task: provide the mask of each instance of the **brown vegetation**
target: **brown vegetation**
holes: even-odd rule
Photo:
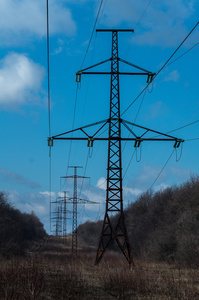
[[[125,219],[134,258],[135,257],[153,262],[173,262],[182,264],[188,266],[199,267],[199,177],[193,177],[187,182],[178,187],[167,188],[166,190],[158,192],[154,194],[150,192],[141,195],[136,202],[132,203],[125,212]],[[98,223],[88,222],[78,227],[78,233],[81,238],[82,243],[88,244],[96,247],[98,242],[102,225],[102,221],[98,221]],[[114,216],[111,221],[114,222]],[[117,251],[118,247],[113,249]]]
[[[71,256],[71,237],[63,238],[52,237],[30,252],[26,252],[26,256],[13,256],[7,259],[2,255],[0,273],[0,299],[9,300],[48,300],[52,299],[67,300],[74,299],[97,300],[122,299],[120,300],[143,299],[164,300],[171,299],[190,300],[199,299],[199,194],[199,178],[192,178],[191,180],[179,187],[169,188],[156,194],[148,193],[143,194],[136,202],[131,204],[125,212],[126,222],[133,251],[135,266],[130,269],[123,255],[109,249],[98,266],[94,266],[97,245],[102,224],[102,220],[95,223],[88,222],[78,227],[78,241],[82,241],[78,248],[78,257]],[[42,225],[34,215],[22,214],[11,207],[5,199],[3,193],[0,198],[1,224],[8,224],[4,228],[0,227],[1,240],[0,247],[6,246],[5,251],[12,245],[16,249],[39,236],[42,237],[44,233]],[[16,238],[10,233],[15,232]]]
[[[45,249],[36,254],[32,254],[28,257],[20,258],[15,258],[1,262],[0,277],[0,299],[11,300],[9,299],[20,300],[48,300],[53,299],[65,300],[74,300],[78,299],[87,300],[101,300],[118,299],[122,300],[141,299],[155,299],[160,300],[173,299],[188,300],[199,299],[199,272],[190,268],[177,267],[173,265],[148,263],[143,261],[135,260],[135,267],[129,270],[126,260],[118,254],[107,254],[98,266],[94,266],[95,253],[81,254],[76,258],[72,257],[69,252],[69,246],[64,246],[61,241],[55,239],[48,242],[49,248],[45,244]],[[55,246],[56,252],[51,251],[53,243]]]

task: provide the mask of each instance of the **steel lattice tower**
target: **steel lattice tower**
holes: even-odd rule
[[[68,199],[71,201],[72,199],[72,202],[67,202],[73,204],[73,212],[72,229],[72,254],[77,255],[77,205],[80,204],[97,204],[97,202],[95,202],[87,200],[82,199],[77,197],[77,181],[79,178],[84,179],[88,178],[90,177],[81,176],[77,175],[77,168],[83,168],[79,166],[69,166],[69,168],[74,168],[74,175],[70,176],[64,176],[60,178],[73,178],[74,182],[73,189],[73,197]]]
[[[108,151],[107,185],[106,190],[106,210],[99,244],[96,259],[96,265],[100,261],[112,241],[115,240],[130,264],[132,261],[132,257],[127,232],[124,221],[123,204],[122,174],[121,145],[121,131],[120,108],[119,78],[118,44],[118,31],[112,31],[112,45],[111,68],[111,77],[110,100],[109,132]],[[115,224],[111,223],[110,215],[112,212],[117,213],[117,220]]]
[[[59,134],[53,136],[48,138],[48,145],[52,148],[54,140],[87,140],[87,147],[93,147],[94,141],[108,141],[108,159],[107,176],[106,199],[106,209],[98,248],[96,258],[96,264],[98,264],[101,260],[109,246],[115,241],[130,265],[133,261],[129,241],[124,219],[123,204],[122,173],[121,144],[122,141],[134,141],[134,147],[138,148],[143,141],[174,141],[174,148],[178,148],[184,140],[175,137],[161,132],[144,127],[128,121],[121,118],[120,113],[120,102],[119,79],[119,75],[143,75],[147,76],[147,82],[149,86],[156,74],[122,59],[118,55],[118,32],[135,32],[132,30],[112,29],[96,30],[99,31],[112,33],[112,51],[111,58],[105,60],[101,62],[81,70],[76,73],[76,81],[80,83],[82,74],[110,75],[111,79],[110,94],[110,105],[109,118],[105,120],[100,121],[75,129]],[[111,71],[90,71],[94,68],[106,63],[111,61]],[[136,69],[136,72],[121,72],[119,69],[119,63],[121,62],[128,65]],[[127,130],[131,136],[121,136],[121,126]],[[95,126],[100,126],[93,134],[89,134],[87,130],[88,129]],[[108,124],[108,137],[100,136],[104,130]],[[69,137],[67,135],[78,132],[81,135]],[[155,134],[155,138],[150,136],[150,133]],[[115,213],[114,218],[111,218],[112,213]],[[137,128],[140,133],[135,133]],[[131,130],[130,126],[131,126],[135,129]]]
[[[72,253],[76,255],[77,253],[77,178],[85,178],[87,177],[79,176],[77,174],[77,168],[81,168],[83,167],[75,166],[69,166],[69,168],[74,168],[74,175],[70,176],[65,176],[61,178],[72,178],[74,179],[73,194],[72,202],[73,206],[73,212],[72,229]]]

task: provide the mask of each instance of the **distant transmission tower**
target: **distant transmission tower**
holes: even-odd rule
[[[96,30],[102,32],[112,32],[112,47],[111,58],[79,71],[76,74],[76,81],[80,83],[82,74],[95,74],[108,75],[111,77],[109,118],[105,120],[94,123],[66,132],[53,136],[48,138],[48,144],[51,148],[54,140],[88,140],[88,147],[93,147],[94,141],[108,141],[108,159],[107,176],[106,199],[106,209],[98,248],[96,258],[96,264],[99,263],[109,247],[115,241],[130,265],[133,261],[130,246],[124,219],[123,204],[122,170],[121,141],[134,141],[134,147],[138,148],[143,141],[173,141],[175,149],[179,147],[183,140],[133,123],[122,119],[120,115],[120,94],[119,75],[143,75],[147,76],[147,83],[151,83],[155,74],[120,58],[118,54],[118,32],[133,32],[133,30],[110,29],[108,30]],[[109,72],[96,72],[89,70],[108,62],[112,64]],[[136,69],[136,72],[120,72],[119,67],[120,63],[126,64]],[[132,136],[123,137],[121,133],[121,127],[126,128],[126,131]],[[94,126],[98,127],[93,134],[89,134],[87,129]],[[117,213],[113,221],[112,222],[111,215],[113,213]],[[156,137],[150,137],[150,133],[155,134]],[[73,137],[66,136],[73,132]],[[108,137],[103,135],[108,132]],[[79,136],[75,136],[75,133],[79,133]],[[137,128],[139,133],[135,133]],[[104,129],[108,126],[108,130]],[[129,127],[133,126],[133,130]]]
[[[66,191],[63,191],[64,195],[64,197],[57,197],[55,201],[51,201],[50,203],[51,209],[51,215],[50,217],[51,227],[55,227],[55,228],[54,232],[57,237],[61,237],[61,235],[63,239],[63,243],[65,242],[66,244],[67,228],[67,214],[71,214],[72,212],[68,210],[67,209],[66,205],[67,199],[69,199],[66,195]]]
[[[60,178],[72,178],[74,179],[73,196],[73,197],[68,199],[68,203],[71,203],[73,206],[73,212],[72,231],[72,254],[77,255],[77,205],[80,204],[97,204],[97,202],[95,202],[83,199],[77,197],[77,179],[83,178],[82,179],[88,178],[90,177],[81,176],[77,175],[77,169],[83,167],[77,166],[69,166],[69,168],[74,168],[74,175],[68,176],[64,176]]]

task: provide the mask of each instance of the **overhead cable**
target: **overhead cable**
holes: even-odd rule
[[[145,13],[152,1],[153,0],[150,0],[140,16],[137,22],[134,27],[134,33],[136,28],[137,27]],[[133,35],[131,35],[131,39],[130,39],[128,48],[126,53],[125,60],[127,58],[128,54],[129,51],[131,46]]]
[[[198,42],[189,49],[183,53],[178,57],[171,62],[164,67],[167,67],[175,62],[185,55],[189,52],[195,47],[199,44],[199,42]]]
[[[80,69],[82,69],[82,67],[84,63],[90,46],[95,29],[97,24],[101,9],[103,2],[103,0],[101,0],[97,15],[93,28],[89,42],[87,47],[86,52],[81,65]],[[72,130],[74,129],[75,116],[76,112],[77,99],[78,91],[78,82],[77,84],[75,100],[75,104],[73,117],[73,121]],[[67,170],[68,172],[68,167],[70,163],[70,159],[72,147],[72,141],[71,139],[70,144],[69,153],[67,166]],[[73,133],[72,134],[73,136]]]
[[[51,135],[51,109],[50,90],[50,60],[49,41],[49,9],[48,0],[46,0],[46,16],[47,24],[46,22],[47,28],[47,66],[48,84],[47,90],[48,104],[48,118],[49,134],[49,138]],[[50,232],[51,230],[51,200],[52,182],[52,171],[51,152],[51,147],[49,147],[49,199],[50,223]]]
[[[76,90],[75,99],[75,103],[73,116],[72,131],[74,128],[75,121],[76,109],[77,104],[78,90],[78,85],[77,83]],[[72,147],[72,139],[70,142],[69,153],[68,157],[67,168],[66,174],[67,176],[68,168],[70,163],[70,159]],[[71,137],[73,137],[73,131],[71,134]]]
[[[140,22],[145,13],[152,1],[153,0],[150,0],[142,13],[135,26],[134,29],[134,31]]]
[[[51,135],[51,117],[50,113],[51,109],[50,92],[50,63],[49,46],[49,13],[48,0],[45,1],[47,1],[46,4],[47,11],[46,9],[47,15],[47,66],[48,82],[48,111],[49,127],[49,138]]]
[[[167,132],[165,133],[167,134],[172,133],[172,132],[180,130],[192,125],[198,122],[199,122],[199,118],[198,120],[192,122],[180,127]],[[159,135],[156,136],[152,138],[155,138],[159,136]]]
[[[80,70],[81,70],[84,63],[89,49],[92,39],[93,35],[95,31],[95,29],[97,24],[101,9],[103,2],[103,0],[101,0],[97,15],[92,31],[90,39],[87,47],[86,52],[81,65]]]
[[[168,163],[172,156],[175,150],[174,148],[173,150],[166,162],[161,170],[158,174],[154,181],[148,190],[150,191],[155,183],[158,179],[162,173]]]
[[[130,160],[128,165],[126,169],[123,177],[122,180],[124,179],[129,168],[131,163],[136,151],[136,148],[135,148]]]
[[[189,139],[185,140],[186,142],[189,141],[194,141],[199,140],[199,138],[192,138],[194,139]]]
[[[155,79],[165,67],[172,58],[184,43],[195,29],[198,26],[199,22],[197,22],[190,32],[188,34],[176,49],[169,58],[163,65],[155,75],[153,79],[154,81]],[[148,83],[145,87],[139,94],[132,102],[123,112],[121,115],[122,116],[137,100],[143,93],[148,87],[151,83]]]

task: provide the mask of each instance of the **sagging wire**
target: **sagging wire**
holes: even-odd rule
[[[136,151],[136,148],[135,148],[130,160],[128,165],[125,171],[123,178],[124,179],[126,175],[131,163]]]
[[[89,147],[89,158],[92,158],[93,152],[93,147]]]
[[[136,161],[139,162],[141,161],[142,151],[142,142],[140,146],[141,147],[137,147],[135,148],[136,152]],[[140,149],[139,152],[139,159],[138,156],[138,149]]]
[[[151,190],[153,186],[160,176],[168,163],[170,160],[175,150],[174,148],[166,162],[161,170],[158,174],[154,181],[153,182],[148,190],[149,192]]]
[[[154,84],[154,79],[151,84],[151,89],[149,91],[149,86],[147,89],[148,93],[152,94],[151,93],[153,92]]]
[[[178,158],[177,148],[175,148],[176,152],[176,162],[179,162],[182,156],[183,147],[183,143],[181,143],[180,150],[180,154]]]
[[[50,63],[49,38],[49,9],[48,0],[46,0],[46,16],[47,24],[46,22],[47,29],[46,27],[47,33],[47,62],[48,86],[47,90],[48,98],[48,113],[49,137],[51,137],[51,107],[50,88]],[[51,146],[50,144],[49,151],[49,202],[50,220],[50,232],[51,230],[51,202],[52,180],[52,165],[51,150]]]

